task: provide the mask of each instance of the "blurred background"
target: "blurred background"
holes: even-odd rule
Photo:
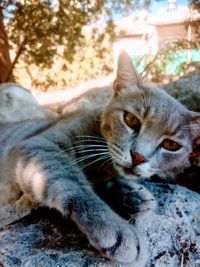
[[[118,55],[120,50],[124,49],[128,52],[141,75],[144,79],[156,83],[165,83],[200,73],[200,0],[170,0],[166,1],[160,0],[155,1],[147,0],[90,0],[23,0],[19,1],[9,0],[0,2],[0,83],[13,81],[32,91],[38,96],[43,92],[53,92],[71,89],[95,87],[106,85],[112,81]]]

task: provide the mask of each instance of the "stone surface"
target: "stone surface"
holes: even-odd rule
[[[199,199],[200,195],[185,188],[175,185],[166,185],[162,184],[146,183],[148,188],[153,192],[157,199],[158,205],[156,213],[149,216],[147,214],[146,218],[140,218],[135,222],[143,232],[145,236],[150,249],[151,259],[148,266],[163,267],[167,266],[174,267],[183,266],[194,267],[200,266],[199,260],[200,258],[200,210]]]
[[[189,109],[195,111],[200,112],[200,76],[194,76],[190,78],[181,79],[177,81],[161,86],[161,87],[178,100]]]
[[[36,211],[15,223],[3,227],[0,232],[0,266],[10,267],[15,266],[37,267],[40,266],[46,267],[55,266],[78,267],[121,267],[100,256],[99,253],[92,248],[85,237],[77,228],[73,223],[64,218],[54,210],[40,209]],[[146,182],[146,186],[153,192],[158,201],[158,206],[155,213],[148,213],[132,220],[137,226],[143,235],[149,248],[149,262],[147,267],[200,267],[200,195],[183,187],[176,185],[169,185],[150,182]],[[12,89],[6,97],[2,98],[6,91],[0,91],[0,114],[4,114],[0,119],[9,121],[16,117],[9,114],[18,114],[17,120],[27,118],[27,114],[26,109],[33,105],[37,110],[42,110],[37,104],[32,96],[21,88],[15,87],[17,89]],[[106,93],[102,99],[98,98],[96,92],[85,99],[81,99],[78,103],[73,103],[74,107],[70,110],[76,109],[76,105],[82,108],[89,105],[94,106],[95,99],[98,99],[96,106],[104,104],[109,100],[110,93],[105,87]],[[8,100],[7,112],[4,104],[5,99],[11,94],[10,103]],[[21,105],[24,106],[23,112],[17,112]],[[177,97],[180,98],[179,89],[177,89]],[[35,117],[35,112],[32,108],[32,116]],[[196,103],[193,109],[198,110]],[[173,85],[171,88],[179,88]],[[19,91],[21,93],[19,98],[18,96]]]
[[[36,100],[31,94],[30,92],[21,87],[11,83],[0,84],[0,122],[4,123],[9,121],[10,122],[23,120],[30,119],[35,119],[40,118],[42,119],[48,117],[54,118],[58,116],[57,115],[56,113],[50,110],[42,108],[39,106]]]
[[[74,224],[66,219],[62,218],[60,214],[52,210],[41,209],[16,223],[3,228],[0,233],[0,266],[12,267],[13,266],[37,266],[50,267],[55,266],[78,267],[98,267],[104,267],[119,266],[100,256],[89,244],[85,237],[80,232]],[[157,198],[159,204],[155,214],[150,213],[136,219],[136,224],[144,236],[149,248],[150,256],[148,267],[179,267],[183,266],[188,267],[200,267],[200,195],[182,187],[173,185],[169,186],[151,183],[147,183],[147,185]]]

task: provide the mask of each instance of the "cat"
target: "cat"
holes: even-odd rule
[[[105,256],[117,263],[140,267],[145,266],[148,259],[148,251],[144,241],[138,229],[116,213],[115,201],[121,201],[122,210],[127,214],[141,214],[155,209],[156,202],[152,194],[139,182],[156,174],[162,177],[172,176],[190,166],[189,155],[192,151],[193,141],[199,132],[199,122],[200,114],[188,110],[176,100],[160,89],[147,87],[135,71],[130,58],[127,53],[123,52],[119,55],[116,79],[113,85],[113,97],[106,107],[99,108],[92,112],[87,110],[64,116],[58,119],[32,120],[0,125],[0,179],[16,181],[16,187],[32,200],[41,205],[57,209],[65,216],[73,220],[87,237],[90,243]]]

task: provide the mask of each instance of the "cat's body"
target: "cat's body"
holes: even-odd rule
[[[146,248],[141,236],[137,229],[119,216],[100,198],[105,196],[104,185],[110,185],[106,187],[110,195],[115,192],[111,188],[117,184],[123,189],[119,192],[124,194],[122,198],[126,207],[133,211],[144,212],[155,207],[155,201],[152,195],[142,186],[132,181],[136,178],[147,177],[156,174],[163,176],[171,175],[190,165],[188,155],[192,152],[193,128],[189,126],[194,122],[196,126],[199,115],[189,111],[174,99],[163,92],[142,86],[126,54],[122,54],[119,60],[118,75],[114,85],[115,95],[107,107],[102,110],[86,111],[74,114],[55,120],[28,121],[0,127],[0,179],[10,179],[16,182],[21,190],[33,200],[41,205],[57,209],[64,215],[72,219],[87,236],[91,244],[108,257],[120,263],[129,263],[133,266],[144,266],[147,258]],[[120,177],[129,179],[116,179]]]

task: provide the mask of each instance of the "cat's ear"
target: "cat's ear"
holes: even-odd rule
[[[142,80],[137,73],[133,65],[130,57],[125,51],[121,51],[120,56],[119,54],[117,69],[116,78],[113,84],[113,89],[116,91],[123,89],[129,88],[133,86],[135,87],[135,86],[139,88],[141,87],[143,83]]]

